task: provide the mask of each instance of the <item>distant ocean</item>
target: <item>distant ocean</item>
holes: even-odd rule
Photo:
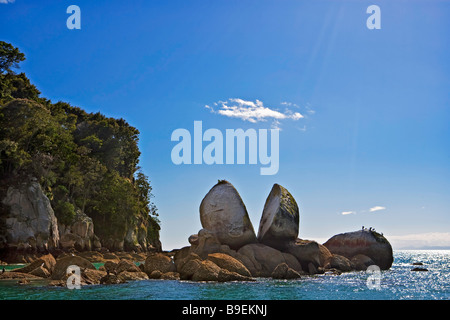
[[[125,299],[154,300],[205,300],[209,299],[246,300],[377,300],[450,300],[450,250],[400,250],[394,252],[394,263],[391,269],[381,272],[380,284],[379,289],[371,289],[367,286],[368,272],[353,272],[336,275],[329,274],[310,276],[305,276],[297,280],[285,280],[259,279],[255,282],[201,283],[186,281],[152,280],[132,282],[118,285],[101,285],[85,286],[78,290],[71,290],[64,288],[46,286],[44,281],[35,281],[31,285],[19,286],[13,281],[0,281],[0,299],[26,299],[37,300],[42,299],[51,300],[55,299],[98,300]],[[428,272],[411,271],[414,262],[423,262],[423,268],[428,268]]]

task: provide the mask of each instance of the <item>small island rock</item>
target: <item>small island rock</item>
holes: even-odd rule
[[[365,229],[357,231],[339,234],[334,236],[324,243],[324,246],[328,248],[331,253],[341,255],[349,259],[350,259],[358,254],[362,254],[371,258],[382,270],[386,270],[390,268],[393,262],[393,253],[391,245],[384,236],[374,231]]]

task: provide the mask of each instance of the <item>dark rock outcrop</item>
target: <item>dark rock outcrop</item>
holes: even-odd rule
[[[393,262],[393,252],[390,244],[386,238],[377,232],[363,229],[358,231],[339,234],[334,236],[324,243],[324,245],[331,253],[341,255],[349,259],[351,259],[358,254],[362,254],[373,260],[382,270],[386,270],[390,268]]]
[[[344,272],[348,272],[352,270],[353,270],[353,266],[350,260],[343,256],[336,254],[334,254],[330,260],[330,267],[341,271]]]
[[[155,253],[157,254],[150,254],[145,261],[144,267],[144,271],[147,275],[151,276],[152,272],[156,270],[162,272],[160,273],[175,272],[176,268],[173,260],[169,257],[165,255],[160,253]]]
[[[6,216],[0,217],[1,223],[4,227],[4,232],[0,236],[1,247],[14,251],[24,252],[29,251],[46,252],[59,246],[59,236],[57,220],[49,200],[43,191],[39,183],[32,178],[29,182],[21,184],[17,186],[10,186],[7,190],[6,195],[2,200],[2,204],[8,209]]]
[[[375,262],[369,257],[365,255],[361,254],[358,254],[353,257],[350,260],[355,270],[360,271],[365,271],[371,265],[375,265]]]

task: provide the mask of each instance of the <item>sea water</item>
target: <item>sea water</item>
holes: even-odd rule
[[[46,281],[35,281],[28,285],[17,285],[15,281],[0,281],[0,299],[59,299],[96,300],[100,299],[179,300],[225,299],[240,300],[278,300],[282,299],[295,300],[376,300],[380,299],[387,300],[417,299],[424,300],[450,300],[450,250],[404,250],[394,252],[394,262],[391,269],[381,272],[380,285],[378,289],[368,287],[367,282],[369,274],[365,272],[352,272],[335,275],[328,274],[309,276],[304,276],[300,279],[292,280],[277,280],[261,278],[253,282],[240,282],[218,283],[165,280],[153,280],[137,281],[115,285],[99,285],[83,286],[80,290],[46,286]],[[428,268],[428,272],[411,271],[414,262],[423,262],[423,268]]]

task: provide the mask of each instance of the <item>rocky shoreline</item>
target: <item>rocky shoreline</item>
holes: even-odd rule
[[[196,234],[190,236],[188,240],[191,245],[168,252],[139,253],[86,251],[78,253],[62,253],[55,258],[51,253],[37,258],[24,268],[1,274],[0,279],[17,279],[22,283],[37,279],[49,279],[49,285],[65,286],[68,278],[67,268],[73,264],[81,268],[81,285],[96,284],[113,284],[136,280],[159,279],[203,281],[252,281],[259,277],[268,277],[276,279],[297,279],[307,275],[330,273],[337,274],[344,272],[366,270],[369,265],[376,265],[383,270],[389,269],[393,261],[392,247],[384,236],[371,229],[365,229],[336,235],[323,244],[298,238],[300,216],[298,206],[293,196],[282,186],[275,184],[266,200],[257,235],[256,235],[244,204],[239,194],[232,184],[221,179],[205,196],[200,206],[200,218],[203,228]],[[97,270],[93,263],[102,261],[104,265]]]
[[[54,210],[49,199],[45,194],[40,184],[33,178],[29,178],[24,182],[9,186],[0,202],[0,259],[9,264],[20,263],[30,263],[37,259],[44,254],[51,253],[56,257],[64,253],[72,253],[89,251],[108,252],[118,252],[127,251],[134,252],[153,252],[162,250],[160,241],[151,241],[147,238],[145,228],[142,223],[130,224],[125,235],[105,238],[100,238],[95,231],[93,220],[79,209],[70,224],[64,224],[56,218]]]

